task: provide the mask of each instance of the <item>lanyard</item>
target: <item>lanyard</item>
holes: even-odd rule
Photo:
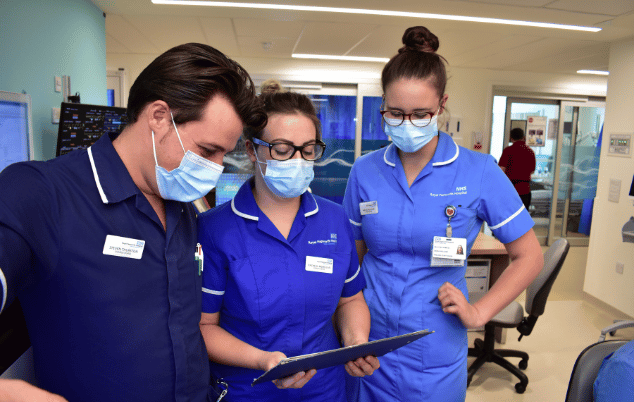
[[[452,237],[452,233],[451,220],[456,214],[457,213],[456,208],[452,205],[447,205],[445,209],[445,215],[448,217],[448,221],[446,229],[446,235],[447,239]]]

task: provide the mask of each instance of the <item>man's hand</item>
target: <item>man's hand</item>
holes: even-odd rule
[[[50,393],[34,386],[22,380],[6,379],[0,379],[0,402],[67,402],[67,400],[61,396]]]

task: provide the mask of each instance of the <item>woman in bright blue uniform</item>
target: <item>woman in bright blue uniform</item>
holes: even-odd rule
[[[287,378],[251,387],[251,382],[285,357],[318,352],[340,347],[332,316],[344,346],[367,342],[370,324],[369,312],[361,291],[366,285],[360,269],[351,228],[342,207],[306,191],[313,178],[313,161],[320,158],[326,146],[320,140],[320,124],[310,99],[297,93],[275,92],[260,95],[269,118],[266,128],[261,132],[247,134],[246,146],[249,157],[256,165],[254,178],[244,184],[233,200],[201,215],[199,219],[199,238],[203,251],[203,309],[201,328],[211,362],[212,376],[228,384],[227,401],[345,401],[345,371],[354,376],[370,375],[378,366],[378,360],[371,356],[337,367],[298,373]]]
[[[381,357],[381,369],[372,376],[348,380],[349,401],[463,401],[466,395],[467,361],[467,329],[482,326],[527,287],[544,265],[541,250],[532,229],[533,222],[513,187],[492,157],[457,146],[450,136],[437,130],[437,118],[443,112],[448,97],[445,93],[446,73],[443,59],[437,53],[438,38],[422,26],[407,29],[403,37],[404,45],[385,67],[382,74],[384,129],[394,143],[358,159],[352,168],[344,200],[344,207],[351,222],[367,286],[364,293],[372,318],[370,341],[429,328],[436,333]],[[505,244],[511,259],[509,267],[485,296],[471,306],[466,298],[465,261],[484,220],[488,223],[496,237]],[[466,253],[455,252],[460,245]]]

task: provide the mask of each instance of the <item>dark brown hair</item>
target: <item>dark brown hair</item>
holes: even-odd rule
[[[127,111],[129,124],[135,123],[143,109],[150,103],[159,100],[166,102],[172,110],[175,123],[179,124],[200,120],[204,109],[214,95],[221,94],[231,102],[245,126],[260,129],[265,126],[267,118],[255,94],[254,84],[246,71],[236,62],[228,58],[224,54],[210,46],[196,43],[188,43],[173,48],[160,55],[142,71],[130,89]]]
[[[439,47],[439,41],[437,37],[426,28],[422,26],[409,27],[405,32],[402,39],[404,46],[399,49],[398,54],[391,58],[382,71],[382,84],[383,92],[393,82],[399,79],[421,79],[425,80],[429,79],[437,91],[440,98],[444,95],[447,81],[447,75],[445,67],[446,60],[435,52]]]
[[[510,138],[513,140],[521,140],[525,138],[525,135],[524,130],[518,127],[516,127],[510,131]]]
[[[300,114],[310,119],[314,124],[316,131],[316,139],[321,141],[321,123],[316,114],[315,108],[310,98],[305,95],[293,92],[285,92],[283,88],[275,90],[268,88],[266,92],[262,93],[259,98],[263,105],[264,110],[268,116],[276,114]],[[261,138],[263,129],[255,129],[248,126],[244,134],[246,139],[251,141],[254,138]]]

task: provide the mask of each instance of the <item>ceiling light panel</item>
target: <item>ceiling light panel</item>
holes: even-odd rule
[[[228,7],[276,10],[309,11],[349,14],[360,14],[399,17],[419,18],[445,20],[464,21],[487,23],[510,25],[515,26],[528,26],[544,28],[552,28],[570,30],[594,32],[600,31],[600,28],[558,24],[543,22],[536,22],[516,20],[458,15],[407,12],[403,11],[381,10],[335,7],[323,7],[295,5],[260,3],[247,3],[233,2],[182,0],[152,0],[152,3],[157,4],[188,6]]]

